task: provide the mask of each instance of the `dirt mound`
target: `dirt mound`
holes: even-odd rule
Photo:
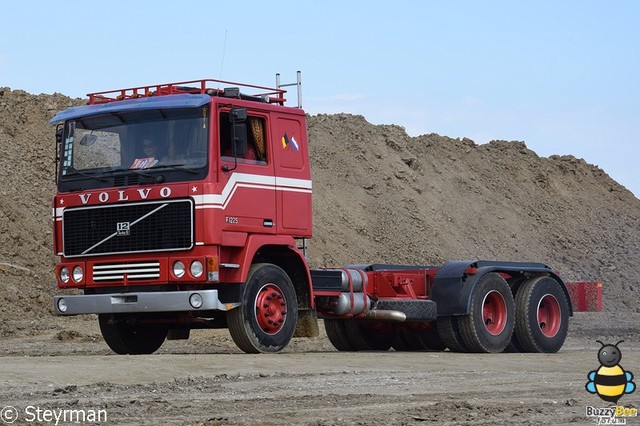
[[[541,158],[520,142],[495,141],[481,146],[468,139],[453,139],[433,134],[410,138],[400,126],[372,126],[363,117],[341,114],[309,117],[309,128],[314,184],[315,237],[310,243],[312,266],[323,266],[367,262],[439,264],[446,260],[476,258],[544,262],[554,267],[567,279],[602,280],[605,284],[605,309],[640,312],[639,287],[634,264],[640,257],[640,201],[598,168],[571,156]],[[51,297],[56,291],[51,270],[57,261],[52,251],[51,200],[54,194],[54,128],[47,123],[57,111],[84,102],[61,95],[31,95],[19,90],[0,88],[0,144],[5,148],[0,165],[0,297],[8,302],[0,306],[0,336],[16,333],[15,318],[37,322],[39,328],[50,321]]]
[[[0,162],[0,298],[5,301],[0,307],[0,336],[14,333],[23,326],[16,323],[50,318],[51,298],[55,291],[52,270],[56,260],[53,254],[51,200],[55,192],[54,129],[48,122],[58,110],[81,103],[80,99],[74,100],[59,94],[34,96],[23,91],[0,88],[0,145],[4,149]]]

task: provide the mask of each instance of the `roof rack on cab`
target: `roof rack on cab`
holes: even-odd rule
[[[207,94],[211,96],[216,96],[238,98],[246,100],[284,105],[287,99],[283,96],[288,92],[281,87],[297,85],[298,108],[301,108],[301,72],[297,71],[297,83],[285,84],[280,84],[280,75],[276,73],[276,88],[255,85],[214,79],[203,79],[135,87],[100,92],[88,93],[89,104],[102,104],[116,101],[146,97],[191,93],[192,94]],[[252,93],[241,93],[240,88],[248,90]],[[227,86],[221,88],[221,85]]]

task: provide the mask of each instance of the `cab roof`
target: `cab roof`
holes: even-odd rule
[[[178,94],[170,96],[144,97],[111,102],[107,103],[95,104],[73,107],[69,108],[58,113],[50,120],[50,124],[54,124],[72,119],[111,113],[116,112],[141,111],[143,110],[166,109],[197,108],[207,104],[211,101],[211,96],[207,94]]]

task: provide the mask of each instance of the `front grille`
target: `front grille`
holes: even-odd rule
[[[160,276],[160,263],[157,261],[151,261],[145,262],[123,264],[95,264],[93,267],[93,282],[112,281],[123,281],[125,278],[125,274],[128,281],[139,280],[145,280],[158,279]]]
[[[73,257],[91,255],[104,255],[122,253],[133,253],[190,249],[193,245],[193,203],[189,200],[163,201],[86,207],[67,209],[63,212],[63,244],[65,257]]]

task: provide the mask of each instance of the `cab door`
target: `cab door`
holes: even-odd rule
[[[217,125],[219,141],[219,157],[218,166],[220,194],[218,198],[220,208],[222,212],[222,231],[245,233],[275,233],[276,213],[276,199],[274,167],[269,148],[268,115],[257,111],[247,110],[247,117],[243,123],[246,129],[246,152],[242,153],[233,150],[233,124],[230,118],[230,109],[224,108],[219,111],[217,118]]]

